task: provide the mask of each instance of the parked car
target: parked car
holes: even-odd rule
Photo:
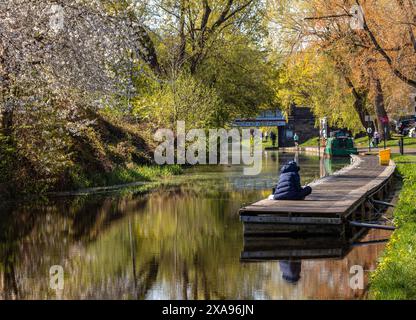
[[[416,126],[416,121],[414,117],[412,116],[413,117],[409,117],[403,118],[398,121],[397,120],[396,128],[396,132],[403,135],[407,136],[408,135],[410,130]]]

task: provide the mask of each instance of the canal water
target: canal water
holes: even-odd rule
[[[348,164],[348,160],[319,160],[318,157],[285,153],[267,152],[264,157],[262,173],[255,178],[243,176],[243,166],[203,166],[187,169],[185,174],[168,180],[158,185],[151,185],[116,193],[107,193],[91,196],[60,198],[47,202],[16,204],[0,213],[0,298],[5,299],[356,299],[365,297],[366,290],[352,289],[350,285],[351,267],[358,265],[363,267],[367,284],[369,271],[374,270],[385,244],[380,243],[343,249],[341,254],[326,257],[248,262],[241,258],[245,249],[242,224],[239,220],[238,209],[245,204],[268,197],[278,177],[279,167],[295,157],[301,167],[302,182],[305,184],[337,170]],[[62,266],[63,282],[59,282],[49,274],[52,266]],[[379,231],[370,233],[364,240],[377,240],[386,238],[388,234]],[[297,274],[288,280],[287,271]],[[306,247],[310,242],[305,239]]]

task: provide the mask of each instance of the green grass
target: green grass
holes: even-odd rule
[[[395,224],[399,227],[394,233],[383,255],[376,271],[372,274],[370,282],[370,298],[375,299],[416,299],[416,194],[416,156],[399,156],[393,155],[393,158],[396,162],[399,174],[403,177],[403,188],[400,194],[399,201],[395,209]]]
[[[313,138],[312,138],[301,144],[300,143],[300,147],[316,147],[318,146],[318,142],[319,138],[317,137]],[[270,139],[266,142],[263,141],[263,148],[270,148],[272,147],[272,143]],[[277,140],[276,142],[276,148],[277,146]]]
[[[303,147],[318,147],[319,138],[317,137],[313,138],[312,138],[306,141],[299,146]]]
[[[357,147],[368,147],[368,137],[366,136],[354,140],[355,143]],[[318,145],[318,138],[316,137],[308,140],[300,145],[302,147],[310,147],[312,146],[317,147]],[[416,138],[412,138],[406,137],[404,139],[404,145],[408,147],[415,147],[416,149]],[[393,138],[387,141],[386,144],[387,147],[398,147],[399,138],[393,136]],[[383,141],[381,141],[379,145],[380,147],[384,146]]]
[[[355,138],[355,142],[357,146],[358,147],[367,147],[368,145],[368,137],[364,137],[356,139]],[[404,145],[410,147],[416,147],[416,138],[412,138],[406,137],[404,139]],[[395,137],[394,137],[386,142],[387,147],[398,147],[399,138]],[[384,146],[384,142],[380,141],[379,147]]]
[[[183,171],[182,167],[178,165],[173,165],[159,166],[153,165],[155,166],[135,166],[131,168],[119,168],[109,173],[99,173],[86,176],[84,175],[73,172],[70,177],[72,181],[71,186],[72,189],[79,189],[95,187],[104,187],[125,184],[136,182],[151,182],[181,174]]]
[[[271,139],[269,138],[267,141],[263,141],[263,149],[270,148],[274,147],[273,146]],[[278,146],[278,142],[276,139],[275,147],[277,147]]]

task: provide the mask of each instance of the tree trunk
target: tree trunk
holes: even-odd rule
[[[354,97],[354,102],[353,107],[355,111],[356,111],[358,115],[363,128],[367,128],[368,124],[366,120],[367,111],[366,106],[366,101],[368,94],[368,89],[362,90],[357,89],[350,77],[350,68],[346,64],[340,57],[335,55],[330,52],[327,52],[327,55],[333,60],[335,64],[335,68],[338,72],[344,79],[347,85],[351,90]]]
[[[186,5],[186,4],[185,0],[182,0],[180,6],[180,10],[179,29],[180,43],[179,45],[177,57],[176,66],[177,69],[181,69],[181,68],[185,61],[186,47],[186,42],[185,25]]]
[[[158,57],[154,44],[147,31],[142,25],[136,23],[135,27],[136,45],[136,52],[137,56],[141,58],[152,70],[155,74],[159,76],[163,74],[162,66],[159,64]]]
[[[2,120],[1,122],[2,126],[2,133],[6,136],[10,136],[12,132],[13,122],[13,111],[8,109],[7,107],[3,105],[2,108],[1,116]]]
[[[385,119],[388,117],[387,113],[385,109],[384,95],[380,78],[374,73],[376,72],[371,72],[371,76],[374,89],[374,101],[375,113],[377,118],[377,122],[378,131],[383,139],[389,139],[390,135],[389,124],[383,124],[381,119]],[[386,127],[386,132],[385,130]]]
[[[367,112],[366,107],[366,100],[368,93],[368,91],[358,91],[355,87],[350,78],[344,75],[347,84],[350,88],[354,97],[354,108],[358,115],[363,128],[366,128],[368,124],[366,120],[366,116]]]
[[[10,84],[9,68],[6,64],[8,60],[7,55],[7,49],[5,49],[0,51],[0,74],[1,84],[0,99],[1,131],[4,135],[8,136],[11,134],[13,125],[13,111],[10,105],[7,103],[9,98]]]

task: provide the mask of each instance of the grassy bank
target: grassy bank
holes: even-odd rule
[[[152,154],[154,147],[151,132],[144,124],[133,124],[121,117],[108,114],[104,112],[98,113],[85,112],[82,116],[91,121],[90,125],[81,129],[75,134],[70,134],[63,130],[56,130],[51,133],[53,137],[44,138],[42,143],[36,143],[28,137],[38,137],[40,133],[27,132],[23,140],[20,135],[22,128],[17,127],[6,135],[0,131],[0,200],[11,200],[42,195],[52,192],[63,192],[96,187],[105,187],[136,182],[144,182],[157,181],[162,178],[180,174],[182,170],[180,166],[160,166],[154,165]],[[65,141],[60,137],[65,134]]]
[[[318,146],[319,138],[317,137],[313,138],[312,138],[306,141],[299,146],[303,147],[316,147]]]
[[[354,141],[357,147],[368,147],[368,138],[367,136],[356,139]],[[312,147],[310,146],[317,147],[318,145],[318,138],[316,137],[317,138],[312,138],[301,144],[301,147]],[[406,137],[404,139],[404,145],[408,147],[415,147],[416,149],[416,138],[412,138]],[[399,139],[394,137],[393,138],[387,141],[386,143],[387,147],[398,147],[398,145]],[[384,141],[380,141],[380,146],[384,145]]]
[[[262,146],[263,144],[263,149],[269,148],[273,148],[273,144],[270,138],[266,141],[263,141]],[[277,139],[274,147],[277,147],[278,146],[278,142]]]
[[[71,178],[72,182],[71,189],[75,190],[80,189],[96,187],[104,187],[125,184],[136,182],[151,182],[181,174],[183,170],[181,166],[177,165],[168,165],[164,166],[150,165],[136,165],[130,168],[118,168],[111,172],[107,173],[93,174],[88,176],[73,174]]]
[[[355,138],[355,142],[358,147],[368,147],[368,137],[364,137],[356,139]],[[416,147],[416,138],[405,137],[404,140],[404,145],[408,147]],[[386,142],[386,146],[389,147],[398,147],[399,139],[393,137],[393,138],[387,141]],[[382,140],[379,145],[380,146],[384,146],[384,142]]]
[[[301,144],[299,145],[302,147],[317,147],[318,145],[318,138],[316,137],[317,138],[312,138],[308,140]],[[273,147],[272,142],[269,138],[268,141],[263,141],[263,148],[271,148]],[[276,145],[274,146],[277,146],[277,142],[276,140]]]
[[[370,285],[370,298],[375,299],[416,299],[416,200],[416,156],[394,156],[399,172],[403,179],[403,188],[400,195],[399,201],[395,210],[395,224],[400,228],[395,231],[379,264],[377,269],[372,275]]]

